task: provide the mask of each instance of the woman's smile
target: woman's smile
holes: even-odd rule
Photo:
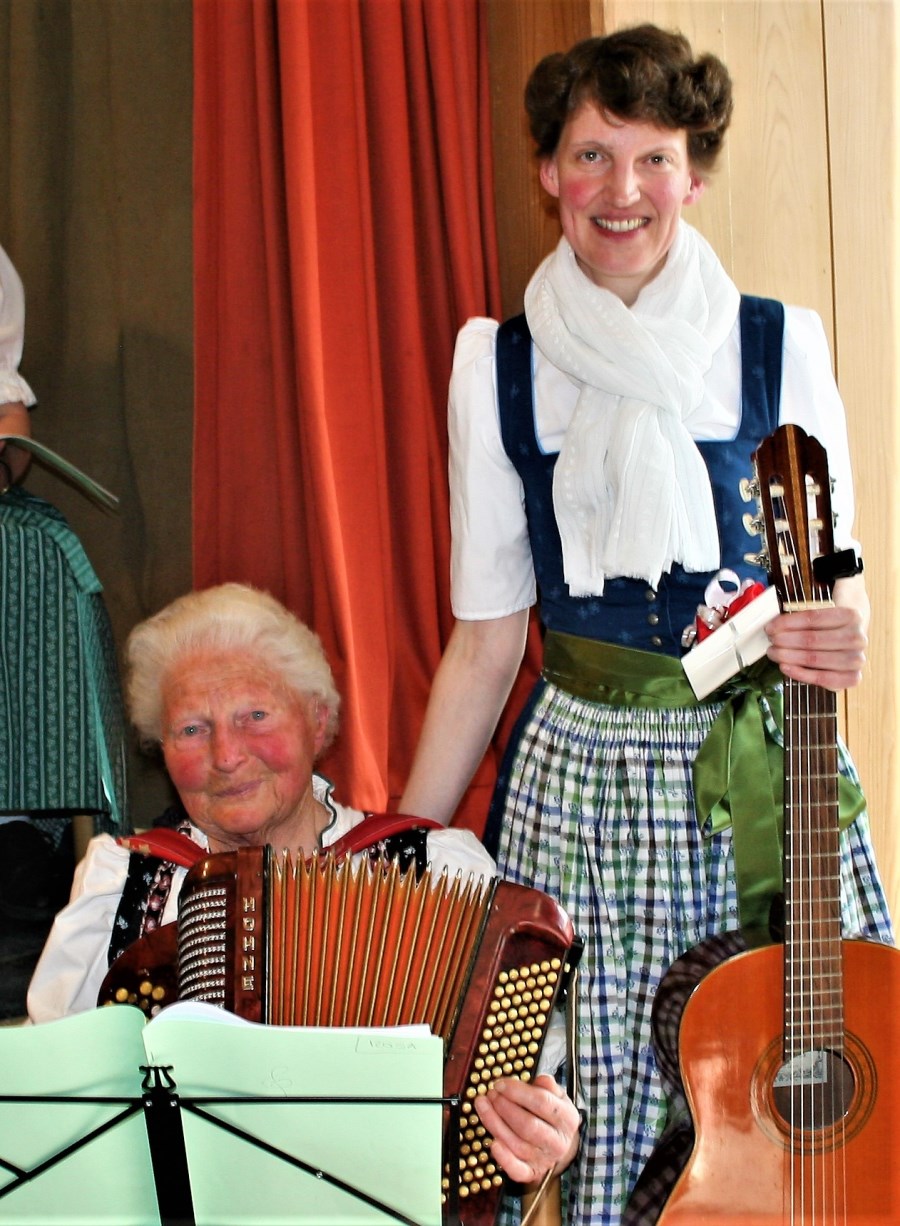
[[[226,787],[212,788],[211,792],[221,799],[244,799],[254,794],[261,785],[261,780],[249,780],[239,784],[232,784]]]
[[[649,224],[648,219],[643,217],[618,220],[604,217],[596,217],[593,222],[600,228],[616,234],[623,234],[630,233]]]

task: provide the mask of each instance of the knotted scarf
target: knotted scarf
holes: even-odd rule
[[[709,474],[689,430],[691,416],[704,404],[706,376],[715,353],[732,331],[741,296],[708,243],[683,221],[661,272],[643,289],[630,309],[612,292],[598,286],[582,271],[566,238],[538,268],[525,293],[526,317],[536,345],[551,362],[580,385],[578,400],[556,464],[553,489],[555,513],[561,537],[565,579],[573,596],[602,594],[606,577],[624,576],[644,580],[654,586],[675,561],[694,573],[718,569],[721,560]]]

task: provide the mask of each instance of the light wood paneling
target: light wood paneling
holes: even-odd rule
[[[896,494],[900,459],[900,362],[898,356],[900,297],[900,194],[898,54],[900,50],[900,6],[887,0],[826,3],[824,33],[832,199],[837,373],[848,415],[857,497],[856,531],[864,546],[867,582],[873,606],[869,674],[863,686],[848,696],[847,735],[869,796],[873,832],[896,923],[900,924],[900,839],[897,734],[900,705],[900,649],[896,638],[900,605],[900,502]]]

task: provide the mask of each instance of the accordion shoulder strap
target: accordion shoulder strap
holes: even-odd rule
[[[400,814],[383,814],[367,813],[363,821],[326,849],[337,856],[350,855],[366,850],[387,839],[412,830],[423,829],[427,830],[443,828],[440,822],[429,819]]]
[[[434,820],[399,814],[376,814],[368,813],[362,822],[326,849],[337,856],[350,855],[370,848],[386,839],[413,829],[440,829],[442,825]],[[133,852],[162,859],[189,868],[210,854],[186,835],[164,828],[155,828],[138,835],[120,836],[116,841]]]
[[[116,842],[133,852],[157,858],[188,868],[209,855],[209,851],[199,845],[186,835],[160,826],[139,834],[117,837]]]

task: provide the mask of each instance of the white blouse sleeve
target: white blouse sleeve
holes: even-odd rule
[[[4,250],[0,246],[0,404],[22,402],[28,407],[37,401],[27,382],[18,373],[18,366],[21,359],[24,337],[24,317],[25,313],[24,292],[18,273]]]
[[[833,374],[831,357],[822,321],[817,313],[805,308],[786,306],[783,373],[780,422],[796,424],[818,440],[826,450],[830,477],[833,481],[832,510],[836,515],[834,534],[836,548],[857,547],[852,535],[854,515],[854,490],[845,410]]]
[[[503,447],[500,432],[495,375],[496,320],[477,318],[468,321],[458,335],[450,384],[449,411],[451,530],[451,596],[454,615],[461,620],[483,620],[507,615],[532,606],[536,597],[535,579],[528,536],[522,484]]]
[[[429,831],[426,844],[430,870],[433,877],[438,877],[445,868],[451,881],[459,872],[464,880],[470,875],[490,879],[496,875],[496,867],[492,858],[471,830],[459,828]]]
[[[95,1007],[100,986],[108,968],[107,956],[115,918],[127,874],[129,852],[108,835],[100,835],[90,841],[84,859],[77,865],[69,903],[57,914],[27,993],[28,1016],[35,1022],[48,1021]]]
[[[92,1009],[96,1006],[99,990],[108,969],[108,952],[116,916],[126,880],[130,853],[110,836],[104,834],[91,839],[84,858],[76,868],[69,902],[56,917],[28,988],[27,1007],[29,1019],[37,1023]],[[172,884],[162,918],[163,923],[171,922],[177,916],[177,902],[186,869],[178,867],[173,875]]]

